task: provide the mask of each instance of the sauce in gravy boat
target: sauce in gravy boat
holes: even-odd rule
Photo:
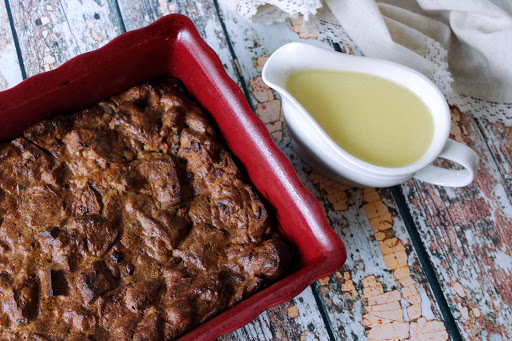
[[[413,177],[420,180],[439,185],[457,187],[465,186],[472,182],[479,163],[478,157],[472,149],[448,138],[450,129],[450,112],[444,96],[430,80],[416,71],[401,65],[389,61],[344,54],[302,43],[290,43],[278,49],[268,60],[263,69],[263,81],[281,95],[283,116],[290,132],[295,150],[303,160],[321,173],[335,180],[354,186],[388,187],[399,184]],[[386,167],[366,162],[348,152],[335,142],[329,135],[304,107],[299,100],[291,95],[287,86],[290,76],[309,70],[314,71],[320,70],[336,73],[345,73],[369,75],[392,83],[409,90],[425,104],[431,116],[430,144],[426,146],[426,151],[412,163],[397,167]],[[464,169],[445,169],[431,164],[438,157],[448,159],[461,165]],[[373,99],[370,91],[367,95],[369,101]]]

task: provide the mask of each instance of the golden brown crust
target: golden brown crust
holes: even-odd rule
[[[188,98],[179,80],[170,80],[139,85],[78,113],[42,121],[27,129],[23,136],[0,146],[0,339],[61,340],[65,339],[126,340],[171,340],[245,298],[282,275],[289,257],[286,245],[276,233],[266,209],[253,187],[245,182],[228,152],[218,143],[214,129],[198,106]]]

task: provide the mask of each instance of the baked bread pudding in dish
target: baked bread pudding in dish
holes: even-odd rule
[[[0,340],[172,340],[230,307],[281,277],[289,266],[291,257],[288,247],[277,232],[276,225],[252,185],[247,182],[200,107],[191,99],[177,78],[137,86],[77,113],[44,120],[28,128],[21,137],[0,145]]]

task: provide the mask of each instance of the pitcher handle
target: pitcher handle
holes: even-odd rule
[[[470,184],[473,180],[479,164],[479,157],[472,149],[462,144],[448,138],[447,142],[438,157],[450,160],[463,166],[465,168],[460,170],[447,169],[431,165],[427,166],[416,173],[413,178],[437,185],[452,187],[462,187]]]

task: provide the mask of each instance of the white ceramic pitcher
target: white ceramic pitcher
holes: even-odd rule
[[[355,186],[387,187],[399,184],[413,177],[423,181],[442,186],[461,187],[471,183],[478,167],[479,159],[476,153],[468,147],[448,138],[451,124],[449,108],[444,97],[437,87],[427,78],[418,72],[402,65],[388,61],[344,54],[302,43],[290,43],[280,48],[269,58],[264,66],[262,75],[265,83],[281,94],[283,116],[292,137],[295,150],[304,161],[323,174],[338,181]],[[286,82],[291,73],[305,70],[325,70],[359,72],[384,78],[407,88],[417,95],[428,107],[434,123],[434,128],[432,142],[425,154],[414,163],[403,167],[394,168],[377,166],[363,161],[348,153],[335,143],[304,108],[285,88]],[[460,170],[440,168],[431,164],[438,156],[458,163],[465,168]]]

